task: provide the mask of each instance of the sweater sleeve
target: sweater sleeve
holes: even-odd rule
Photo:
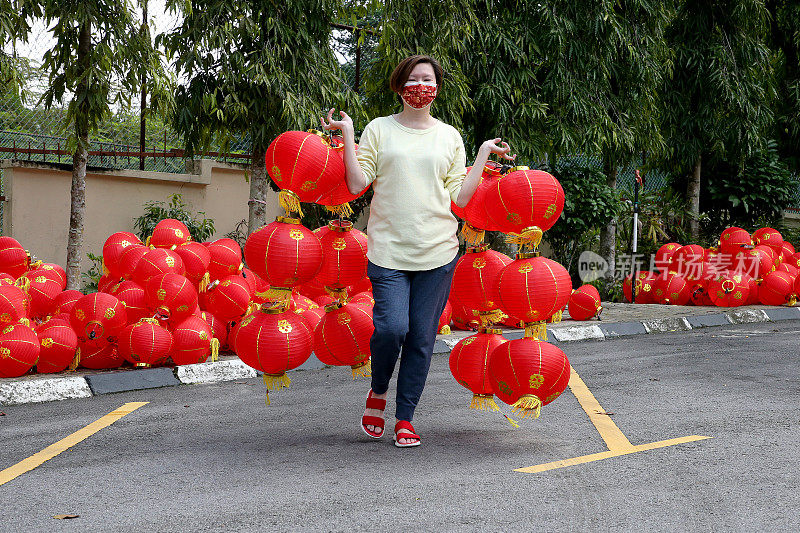
[[[357,159],[362,169],[367,185],[369,185],[375,180],[377,172],[377,160],[378,144],[377,131],[372,121],[365,128],[360,138],[357,153]]]
[[[456,149],[454,157],[449,169],[444,179],[444,186],[448,191],[453,202],[457,199],[467,172],[466,169],[466,160],[464,144],[461,136],[457,134],[458,136]]]

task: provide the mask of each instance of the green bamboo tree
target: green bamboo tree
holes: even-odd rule
[[[304,130],[319,125],[319,119],[329,107],[344,108],[359,116],[359,102],[340,74],[339,66],[330,48],[331,22],[339,6],[336,0],[298,0],[289,2],[276,0],[237,1],[233,0],[194,0],[190,2],[172,2],[173,7],[180,7],[184,19],[178,28],[160,37],[172,59],[178,75],[184,80],[177,88],[174,127],[183,136],[188,154],[203,152],[215,144],[225,149],[234,140],[250,141],[252,148],[248,232],[252,233],[265,224],[265,202],[269,184],[264,159],[268,144],[279,134],[290,129]]]
[[[771,105],[775,96],[773,63],[774,57],[767,46],[768,16],[763,0],[695,0],[678,3],[675,16],[667,30],[667,39],[674,57],[673,75],[664,83],[664,127],[674,159],[679,167],[691,169],[687,189],[691,237],[695,242],[699,237],[701,171],[704,158],[725,158],[740,162],[765,145],[765,131],[774,120]]]
[[[152,46],[149,31],[137,22],[133,8],[128,0],[76,0],[69,2],[54,0],[39,0],[44,18],[55,41],[54,47],[45,53],[43,69],[49,76],[49,85],[42,97],[46,109],[69,100],[63,128],[69,132],[70,146],[74,150],[71,195],[70,223],[67,250],[67,288],[78,289],[80,284],[85,204],[85,179],[90,138],[112,114],[112,107],[124,107],[130,103],[130,95],[139,93],[142,77],[146,74],[154,101],[166,105],[169,101],[169,80],[162,67],[161,56]]]

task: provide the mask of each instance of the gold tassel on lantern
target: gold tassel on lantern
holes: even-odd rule
[[[27,277],[21,277],[16,280],[15,285],[22,290],[27,293],[29,291],[30,287],[30,279]]]
[[[291,215],[291,213],[297,213],[301,219],[304,215],[302,211],[300,199],[298,195],[289,190],[281,190],[279,193],[279,202],[281,206],[287,212],[287,217]]]
[[[526,394],[519,398],[513,405],[513,412],[518,414],[522,419],[531,418],[538,418],[540,414],[542,402],[539,398],[533,395]]]
[[[148,236],[147,236],[144,244],[146,247],[150,247],[150,243],[152,235]]]
[[[325,286],[326,293],[336,300],[343,303],[347,301],[348,297],[347,290],[346,288],[338,289],[327,286]]]
[[[212,362],[217,362],[219,359],[220,341],[216,338],[212,338],[210,343],[211,353],[211,358]]]
[[[445,325],[440,329],[439,334],[445,335],[449,335],[452,333],[451,329],[449,325]]]
[[[464,238],[465,242],[472,245],[476,245],[482,243],[484,239],[485,235],[485,230],[475,228],[467,222],[465,222],[462,228],[461,233]]]
[[[516,244],[520,246],[521,249],[529,245],[535,252],[541,243],[543,232],[538,226],[531,226],[526,228],[519,234],[514,233],[510,234],[506,237],[506,242],[510,244]]]
[[[80,348],[78,348],[75,353],[73,359],[68,368],[68,371],[75,372],[78,367],[80,363],[81,356],[81,352]]]
[[[481,327],[489,327],[509,317],[499,309],[495,309],[490,311],[482,311],[480,312],[473,310],[473,314],[477,315],[479,318],[479,322]]]
[[[354,213],[349,203],[345,203],[337,205],[329,206],[325,206],[326,210],[336,215],[341,218],[348,217],[354,214]]]
[[[277,374],[269,374],[263,373],[263,381],[266,387],[266,405],[270,405],[269,392],[270,391],[278,390],[282,388],[289,388],[291,381],[288,376],[284,373],[276,375]]]
[[[351,366],[352,375],[354,381],[358,377],[371,377],[371,360],[367,358],[367,360],[355,365]]]
[[[558,323],[562,321],[563,319],[563,312],[564,311],[560,310],[552,316],[551,324],[552,323]]]
[[[524,324],[525,333],[524,337],[528,338],[532,338],[544,341],[547,341],[547,334],[546,323],[542,321],[537,322],[527,323]]]
[[[198,285],[198,288],[199,292],[206,292],[211,282],[209,272],[205,272],[202,277]]]
[[[267,300],[275,303],[288,304],[291,300],[292,292],[291,288],[272,287],[264,293],[259,293],[265,295]]]
[[[495,412],[500,410],[492,394],[473,394],[473,397],[469,407],[471,409],[487,411],[493,411]]]

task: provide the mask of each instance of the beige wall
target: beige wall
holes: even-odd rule
[[[171,194],[181,193],[192,212],[202,211],[215,222],[216,233],[213,238],[218,238],[233,230],[238,222],[248,217],[249,184],[245,181],[243,168],[206,159],[194,163],[194,173],[181,174],[135,171],[88,172],[86,183],[86,212],[84,238],[84,251],[100,254],[105,240],[111,233],[118,231],[133,231],[133,219],[143,214],[143,204],[148,201],[166,201]],[[66,247],[69,224],[71,173],[43,165],[6,161],[1,161],[6,199],[3,211],[3,234],[14,238],[39,259],[64,265],[66,261]],[[267,221],[284,212],[279,206],[276,194],[270,191],[267,209]],[[84,259],[82,270],[88,269],[88,260]]]

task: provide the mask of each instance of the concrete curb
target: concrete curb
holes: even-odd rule
[[[173,369],[165,367],[148,369],[112,371],[85,375],[56,376],[42,375],[25,376],[16,380],[0,380],[0,405],[14,405],[77,398],[85,398],[97,395],[169,386],[216,383],[256,377],[261,374],[234,357],[230,357],[219,361],[180,366]],[[639,335],[684,332],[702,328],[751,323],[780,322],[788,320],[800,320],[800,307],[763,309],[732,309],[724,313],[624,322],[599,322],[563,325],[548,329],[549,342],[556,344],[586,341],[599,341]],[[434,348],[434,355],[448,355],[460,337],[438,336]],[[314,370],[326,367],[313,356],[297,370]],[[510,340],[522,338],[523,330],[512,330],[505,333],[505,337]]]

